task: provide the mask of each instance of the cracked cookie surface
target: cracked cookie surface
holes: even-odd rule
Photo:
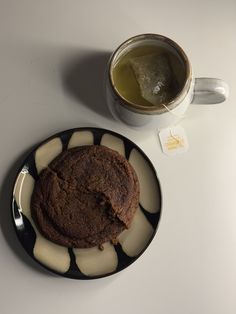
[[[92,145],[74,148],[64,151],[49,164],[47,168],[40,173],[39,180],[36,182],[31,201],[31,206],[32,216],[42,234],[48,239],[56,243],[67,247],[86,248],[102,245],[106,241],[116,241],[117,236],[124,230],[130,226],[133,217],[138,206],[139,198],[139,185],[136,173],[132,167],[126,159],[118,153],[111,149],[104,146]]]

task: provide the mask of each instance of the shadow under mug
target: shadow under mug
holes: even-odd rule
[[[127,40],[118,47],[112,54],[107,67],[106,74],[106,98],[108,106],[114,118],[121,120],[127,124],[132,126],[139,127],[146,125],[149,125],[159,129],[176,124],[183,116],[191,103],[198,104],[214,104],[224,102],[228,96],[229,92],[228,85],[222,80],[214,78],[194,78],[191,65],[188,58],[182,48],[172,40],[164,36],[156,34],[142,34],[133,37]],[[185,70],[185,77],[182,88],[171,101],[158,105],[145,106],[129,101],[121,95],[116,86],[113,75],[113,70],[116,65],[118,60],[128,52],[134,48],[145,45],[154,45],[169,50],[181,59],[183,65]]]

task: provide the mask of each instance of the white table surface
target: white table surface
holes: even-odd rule
[[[236,314],[236,309],[236,91],[235,87],[236,53],[236,1],[154,0],[99,1],[45,0],[40,1],[20,0],[0,0],[0,145],[1,149],[0,166],[0,224],[0,314],[29,313],[81,313],[103,313],[220,314]],[[10,192],[16,170],[25,153],[34,144],[59,131],[79,126],[91,126],[104,127],[118,132],[128,137],[139,145],[151,159],[156,168],[161,182],[163,197],[162,216],[157,235],[144,255],[132,265],[117,275],[103,279],[91,281],[72,280],[53,275],[45,271],[29,258],[18,243],[11,224],[9,204]],[[113,120],[107,111],[102,92],[102,73],[109,53],[128,37],[145,32],[159,33],[174,39],[184,48],[192,63],[196,76],[207,76],[223,78],[230,86],[230,97],[225,103],[214,106],[192,105],[185,120],[180,123],[186,130],[190,146],[188,153],[173,157],[167,157],[161,152],[156,130],[145,131],[131,129]]]

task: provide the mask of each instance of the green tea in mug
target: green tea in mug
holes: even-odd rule
[[[186,70],[182,60],[175,51],[170,48],[158,46],[153,44],[141,45],[133,48],[121,55],[116,62],[113,69],[112,74],[114,84],[117,91],[123,98],[129,102],[145,107],[156,106],[162,106],[162,104],[168,103],[175,98],[182,89],[184,85],[186,76]]]

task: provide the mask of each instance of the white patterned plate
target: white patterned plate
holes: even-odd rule
[[[136,260],[147,248],[156,233],[161,213],[161,196],[160,185],[154,168],[151,162],[138,146],[123,136],[108,130],[96,128],[78,128],[69,130],[59,133],[40,143],[28,156],[21,167],[17,175],[13,190],[12,203],[12,210],[15,229],[18,237],[22,245],[29,255],[39,263],[51,271],[63,276],[76,279],[93,279],[107,276],[120,271],[128,266]],[[60,153],[64,150],[83,145],[102,145],[114,149],[127,158],[136,171],[140,184],[140,198],[139,207],[135,215],[130,229],[123,231],[118,238],[118,245],[113,245],[109,242],[105,243],[103,252],[96,247],[88,249],[76,249],[68,248],[52,243],[41,235],[32,219],[30,207],[31,197],[35,183],[38,179],[40,171],[44,168]]]

